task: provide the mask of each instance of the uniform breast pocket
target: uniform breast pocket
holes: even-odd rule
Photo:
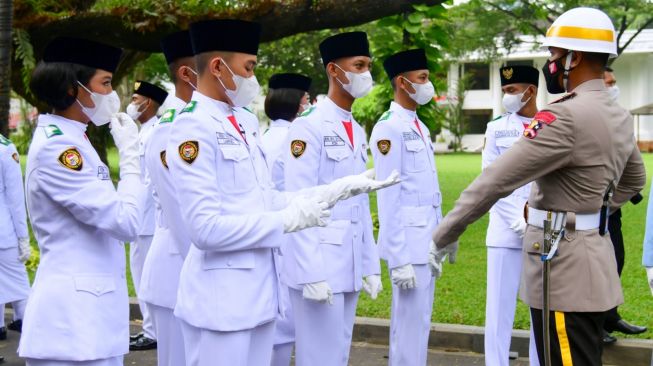
[[[255,253],[250,251],[236,252],[227,252],[206,251],[204,255],[202,266],[202,270],[227,269],[250,269],[255,268]]]
[[[430,154],[428,151],[425,151],[425,147],[422,141],[416,140],[405,142],[406,151],[404,161],[404,165],[407,171],[412,172],[419,172],[425,170],[429,165],[427,158]]]
[[[256,176],[252,162],[251,163],[249,153],[246,147],[242,145],[236,145],[232,146],[220,146],[223,160],[218,168],[218,185],[226,193],[242,193],[250,191],[255,187],[256,181]]]
[[[319,239],[320,244],[336,245],[339,246],[344,244],[345,238],[350,222],[347,220],[332,220],[327,227],[321,227],[317,228]]]
[[[74,283],[76,291],[88,293],[98,297],[115,291],[116,287],[114,279],[110,274],[105,275],[79,275],[74,277]]]
[[[502,154],[506,151],[516,142],[517,138],[515,137],[504,137],[496,140],[496,144],[498,151],[499,149],[500,154]]]
[[[350,158],[351,154],[351,150],[347,147],[326,147],[327,163],[327,167],[332,167],[332,169],[327,169],[332,171],[332,178],[336,179],[344,176],[351,175],[354,168]]]

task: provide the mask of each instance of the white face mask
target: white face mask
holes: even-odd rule
[[[344,90],[348,92],[351,96],[355,98],[359,98],[363,97],[368,94],[371,90],[374,84],[372,76],[370,72],[368,71],[361,73],[355,73],[347,71],[343,69],[338,65],[334,63],[334,65],[343,71],[350,83],[346,84],[342,83],[339,79],[335,78],[342,86]]]
[[[193,84],[189,81],[186,82],[191,86],[193,90],[197,90],[197,86]],[[198,75],[198,73],[194,70],[192,68],[188,67],[188,68],[190,71],[191,72],[197,77]]]
[[[235,74],[223,60],[224,64],[232,75],[232,78],[235,84],[236,88],[235,90],[228,89],[220,79],[219,77],[218,80],[225,90],[234,107],[244,107],[250,104],[259,93],[260,87],[255,75],[247,78]]]
[[[88,92],[94,104],[94,107],[90,108],[83,105],[78,99],[76,100],[82,109],[83,113],[91,120],[91,122],[97,126],[101,126],[109,123],[112,116],[120,111],[120,99],[115,90],[108,94],[102,94],[91,91],[78,81],[78,84]]]
[[[126,109],[126,113],[134,120],[137,120],[142,114],[145,110],[144,108],[141,112],[141,110],[139,110],[141,106],[143,106],[147,101],[147,100],[139,104],[134,104],[133,102],[128,105]]]
[[[613,85],[613,86],[607,88],[607,90],[611,98],[615,101],[617,101],[619,97],[620,93],[620,90],[618,86],[617,85]]]
[[[503,97],[502,103],[506,111],[510,113],[515,113],[522,109],[528,102],[533,96],[529,97],[526,101],[522,101],[522,99],[525,94],[526,90],[524,92],[517,94],[511,94],[505,93]]]
[[[414,83],[402,76],[402,78],[408,82],[415,89],[415,93],[411,93],[406,91],[411,99],[420,105],[424,105],[431,101],[435,95],[434,87],[431,81],[427,81],[426,83],[422,84]]]

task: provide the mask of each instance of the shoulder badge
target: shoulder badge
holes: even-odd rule
[[[506,114],[502,114],[494,118],[489,122],[492,122],[498,120],[506,116],[509,113],[504,113]]]
[[[247,107],[243,107],[241,108],[248,112],[252,114],[254,114],[254,112]]]
[[[199,142],[194,140],[190,140],[184,142],[180,144],[178,149],[180,157],[188,164],[192,164],[197,157],[199,152]]]
[[[12,158],[18,163],[20,163],[20,160],[18,154],[14,152],[12,155]]]
[[[389,119],[393,112],[389,110],[385,112],[384,113],[381,117],[380,117],[378,121],[384,121]]]
[[[159,123],[169,123],[173,121],[176,114],[176,109],[168,109],[161,117]]]
[[[162,163],[163,166],[167,169],[169,169],[168,166],[166,158],[166,150],[162,150],[160,153],[160,159]]]
[[[391,148],[391,141],[386,139],[382,139],[384,140],[378,140],[377,143],[377,147],[378,149],[381,154],[386,155],[388,154]]]
[[[551,102],[550,104],[555,104],[563,102],[571,99],[575,97],[576,95],[575,91],[571,93],[567,94],[562,97]]]
[[[304,154],[306,147],[306,142],[301,140],[293,140],[290,147],[292,155],[296,158],[298,158]]]
[[[304,117],[309,115],[315,110],[315,106],[311,106],[310,108],[304,111],[300,114],[300,117]]]
[[[63,135],[63,133],[58,127],[58,126],[52,124],[44,127],[43,127],[47,138],[50,138],[54,136]]]
[[[61,153],[58,159],[61,164],[65,167],[72,170],[76,171],[80,171],[83,166],[83,160],[81,155],[75,146],[67,149]]]
[[[193,112],[196,107],[198,101],[192,100],[182,109],[180,113]]]
[[[546,111],[541,111],[536,114],[528,127],[524,131],[524,136],[527,138],[532,139],[536,137],[538,133],[538,131],[542,129],[544,125],[549,125],[555,121],[558,118],[550,112]]]
[[[0,144],[4,145],[8,145],[7,146],[11,144],[12,142],[8,139],[2,135],[0,135]]]

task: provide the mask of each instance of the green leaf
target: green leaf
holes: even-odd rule
[[[417,24],[421,24],[423,19],[424,19],[424,14],[419,12],[415,12],[408,15],[408,20],[410,23]]]
[[[404,25],[404,29],[409,33],[414,34],[418,33],[421,29],[421,24],[417,24],[405,23]]]

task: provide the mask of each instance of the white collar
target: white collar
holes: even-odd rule
[[[80,135],[84,135],[88,126],[86,123],[81,122],[74,120],[69,119],[58,115],[50,114],[43,114],[38,116],[38,125],[43,126],[47,126],[51,124],[56,124],[59,128],[71,133],[79,134]]]
[[[287,128],[290,127],[291,122],[282,119],[279,119],[271,121],[270,126],[271,127],[283,127]]]
[[[390,106],[390,110],[397,113],[401,115],[407,119],[411,122],[412,122],[416,119],[418,119],[416,111],[406,109],[399,104],[393,101],[392,101]]]
[[[172,108],[178,111],[184,108],[187,103],[183,100],[179,98],[175,95],[172,95],[169,100],[170,109],[171,108]]]
[[[340,121],[353,121],[353,119],[351,111],[346,111],[340,107],[327,96],[320,103],[327,108],[334,114],[335,114]]]
[[[158,121],[159,117],[158,118],[155,114],[154,116],[150,118],[150,119],[143,123],[141,123],[141,130],[148,128],[154,125]]]

